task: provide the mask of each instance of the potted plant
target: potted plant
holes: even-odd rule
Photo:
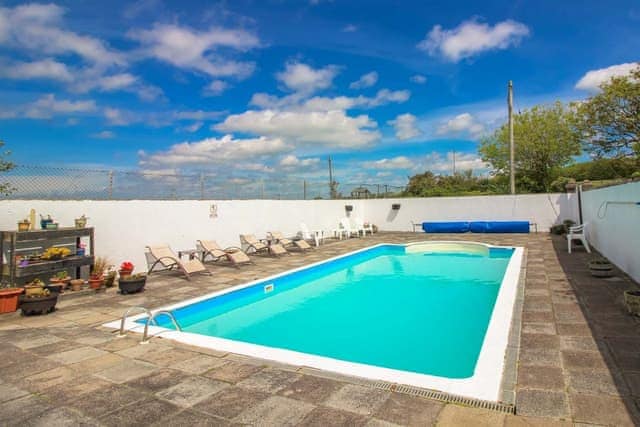
[[[83,214],[81,217],[77,218],[74,220],[76,229],[77,228],[85,228],[86,226],[87,220],[88,218]]]
[[[64,247],[59,247],[53,246],[46,249],[42,254],[40,258],[44,260],[58,260],[68,256],[72,253],[68,248]]]
[[[104,257],[96,257],[95,261],[90,274],[89,283],[90,288],[95,289],[99,289],[103,286],[104,282],[104,273],[108,265],[108,260]]]
[[[19,297],[20,306],[23,315],[42,314],[46,314],[54,311],[57,303],[59,293],[44,287],[44,283],[37,279],[25,286],[25,294]]]
[[[114,266],[109,266],[109,267],[106,273],[105,280],[105,287],[109,288],[114,286],[117,273],[114,269]]]
[[[640,290],[625,290],[624,293],[624,298],[625,304],[629,313],[636,316],[640,316]]]
[[[31,223],[30,222],[28,219],[25,219],[18,222],[18,231],[20,232],[29,231]]]
[[[2,287],[0,290],[0,313],[6,313],[15,312],[18,307],[19,296],[24,292],[24,288],[12,287]]]
[[[120,278],[126,278],[131,275],[134,269],[134,265],[129,261],[125,261],[123,262],[122,262],[118,271]]]
[[[82,288],[84,284],[84,280],[82,279],[72,279],[70,282],[71,287],[73,291],[80,291]]]
[[[130,275],[125,278],[121,277],[118,282],[120,293],[124,295],[132,293],[136,293],[141,291],[145,288],[147,278],[146,274],[142,273],[138,273],[136,274]]]
[[[47,229],[48,224],[53,223],[53,220],[50,215],[47,215],[46,219],[43,215],[40,215],[41,219],[40,223],[43,230]]]
[[[70,282],[71,278],[66,271],[61,271],[57,273],[56,274],[56,275],[49,279],[52,286],[55,286],[59,287],[60,291],[66,289]]]
[[[608,259],[602,257],[593,259],[589,263],[589,267],[591,274],[595,277],[599,277],[604,278],[613,276],[613,266]]]

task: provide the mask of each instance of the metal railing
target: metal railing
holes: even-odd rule
[[[297,200],[330,198],[328,180],[313,180],[297,177],[254,176],[250,177],[222,177],[205,173],[195,174],[171,174],[137,171],[74,168],[31,165],[18,165],[14,168],[0,175],[0,182],[7,183],[12,190],[10,194],[4,197],[11,199],[84,200],[218,200],[245,199],[280,199]],[[382,183],[340,183],[338,187],[339,198],[381,198],[398,196],[406,187]]]

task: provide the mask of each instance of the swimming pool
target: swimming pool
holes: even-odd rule
[[[149,328],[152,332],[184,342],[252,356],[374,379],[389,381],[491,400],[497,399],[523,248],[504,248],[475,243],[425,242],[406,245],[378,245],[299,269],[164,308],[172,311],[182,331],[175,331],[168,317],[158,316],[158,326]],[[139,315],[135,320],[140,328],[147,318]]]

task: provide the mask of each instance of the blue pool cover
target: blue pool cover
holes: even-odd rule
[[[422,225],[423,230],[428,233],[464,233],[468,232],[479,233],[529,233],[530,225],[528,221],[451,221],[447,222],[441,221],[435,222],[423,222]]]

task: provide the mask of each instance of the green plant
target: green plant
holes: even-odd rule
[[[60,280],[67,279],[69,276],[67,272],[65,271],[61,271],[55,274],[55,278],[59,279]]]
[[[590,262],[590,264],[599,265],[610,265],[611,263],[607,258],[603,257],[595,257],[597,258],[593,258]]]
[[[91,271],[91,276],[98,278],[98,277],[102,277],[109,264],[109,260],[105,257],[102,257],[98,256],[100,257],[96,257]]]
[[[636,179],[640,178],[640,171],[635,171],[637,172],[634,172],[631,176],[632,179]]]

